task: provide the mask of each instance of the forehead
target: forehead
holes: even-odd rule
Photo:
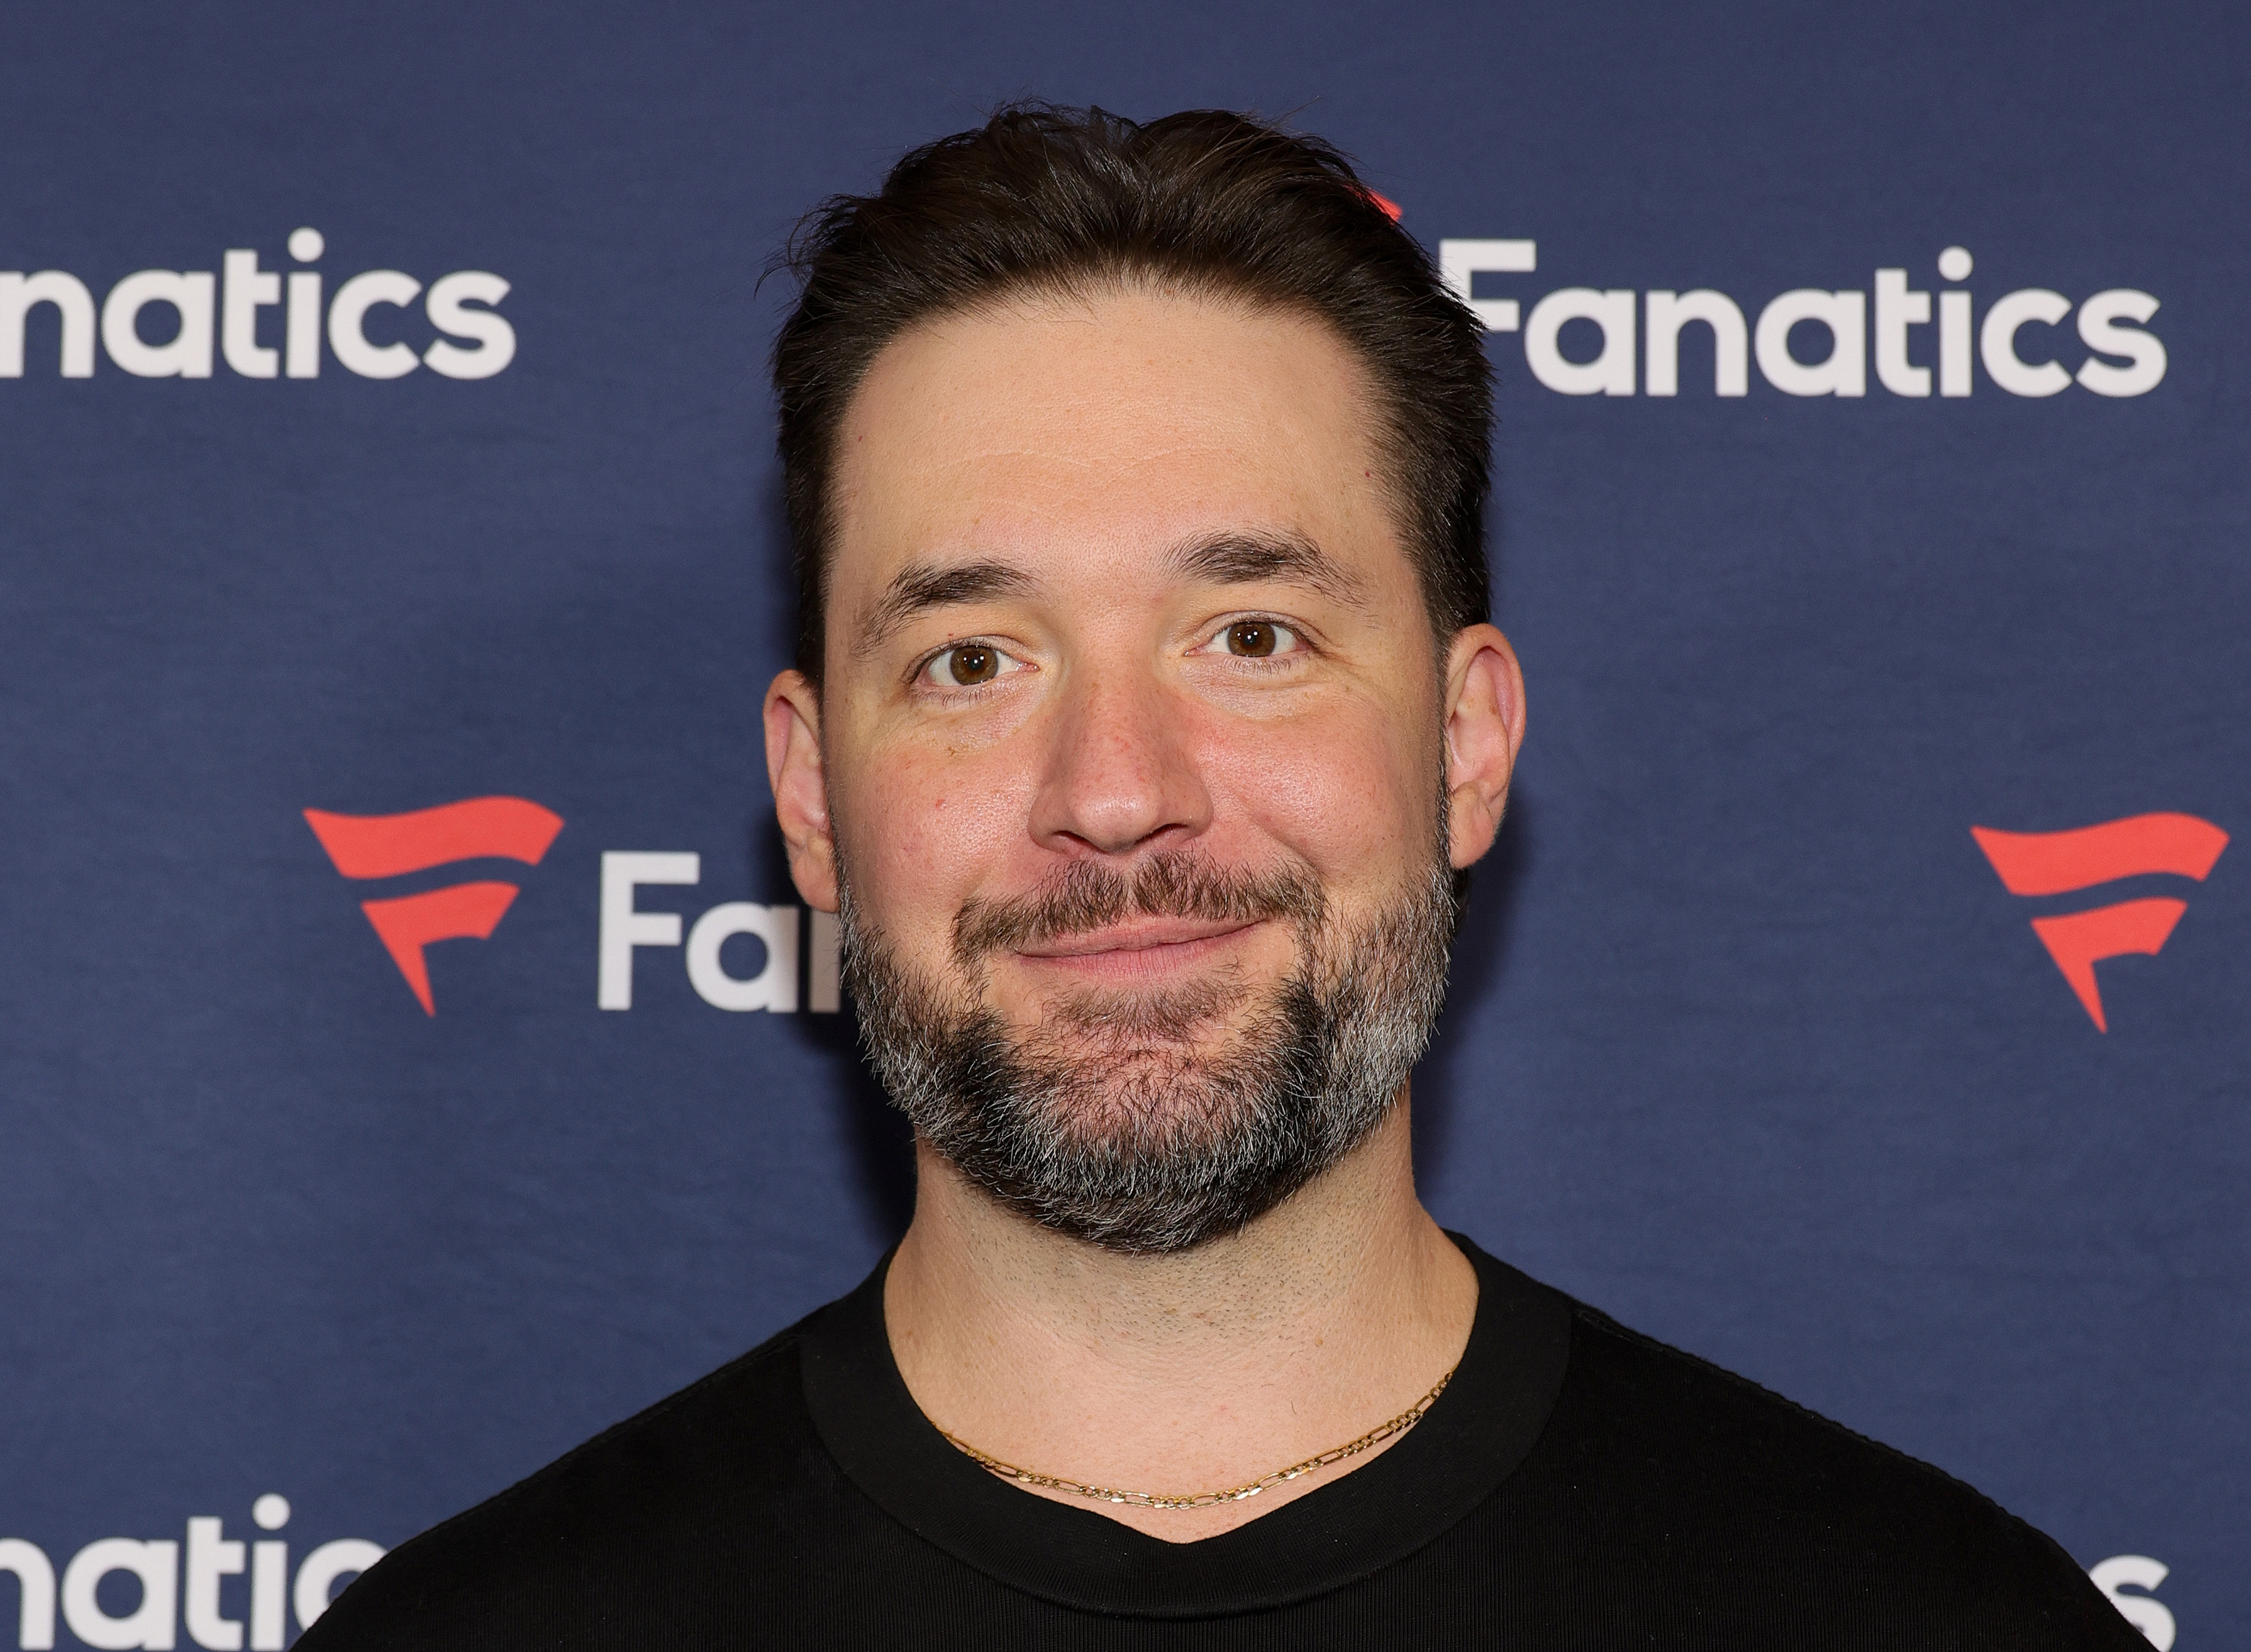
[[[1366,377],[1353,354],[1322,321],[1307,315],[1154,291],[1125,290],[1080,299],[1029,301],[921,323],[887,346],[870,366],[839,428],[832,593],[846,613],[853,594],[887,579],[907,560],[998,553],[1042,568],[1119,569],[1119,559],[1152,556],[1215,529],[1298,533],[1367,574],[1405,571]]]

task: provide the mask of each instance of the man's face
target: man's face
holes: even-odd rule
[[[1304,1089],[1289,1042],[1334,1045],[1346,1020],[1411,1010],[1421,1028],[1389,1028],[1377,1113],[1421,1045],[1444,962],[1446,875],[1490,843],[1490,823],[1448,821],[1450,705],[1461,697],[1464,648],[1438,649],[1403,542],[1361,370],[1318,321],[1143,291],[939,319],[896,340],[874,362],[839,431],[824,687],[817,700],[787,673],[769,698],[769,748],[800,888],[818,907],[845,898],[856,992],[892,1087],[960,1082],[885,1062],[884,1038],[928,1047],[974,1033],[969,1067],[1009,1064],[1049,1139],[1034,1157],[1080,1149],[1136,1175],[1152,1156],[1195,1152],[1243,1121],[1229,1116],[1243,1086]]]

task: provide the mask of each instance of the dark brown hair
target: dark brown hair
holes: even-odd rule
[[[779,445],[799,595],[798,666],[817,684],[822,671],[835,438],[850,397],[881,349],[915,323],[1027,292],[1067,295],[1141,282],[1316,315],[1332,327],[1368,370],[1380,402],[1404,533],[1439,644],[1489,613],[1489,577],[1482,543],[1493,409],[1481,324],[1439,279],[1427,252],[1394,221],[1332,145],[1239,113],[1195,110],[1140,124],[1100,110],[1023,104],[1001,108],[980,128],[932,142],[901,159],[873,197],[832,197],[806,219],[780,261],[800,280],[800,296],[776,342],[772,368],[779,403]]]

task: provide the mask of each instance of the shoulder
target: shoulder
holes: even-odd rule
[[[1577,1451],[1607,1459],[1631,1456],[1652,1490],[1674,1483],[1696,1487],[1700,1499],[1716,1508],[1772,1509],[1871,1519],[1885,1510],[1911,1517],[1914,1530],[1926,1530],[1929,1520],[1998,1527],[2016,1523],[1990,1500],[1942,1471],[1853,1431],[1718,1365],[1628,1329],[1596,1310],[1575,1303],[1569,1373],[1557,1420],[1574,1435]]]
[[[594,1438],[509,1489],[401,1545],[350,1586],[299,1643],[308,1652],[476,1647],[487,1649],[560,1645],[587,1612],[633,1614],[653,1640],[682,1598],[717,1531],[751,1536],[772,1523],[793,1487],[820,1473],[827,1460],[806,1418],[798,1370],[803,1321],[717,1371]]]
[[[1646,1565],[1680,1600],[1725,1596],[1818,1621],[1832,1614],[1916,1632],[1922,1644],[1970,1647],[2140,1647],[2140,1640],[2057,1544],[1965,1483],[1706,1361],[1626,1329],[1596,1310],[1575,1303],[1569,1373],[1540,1450],[1545,1481],[1607,1506],[1642,1549]]]

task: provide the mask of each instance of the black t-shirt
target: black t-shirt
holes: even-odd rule
[[[1417,1426],[1366,1465],[1222,1536],[1178,1545],[1011,1487],[958,1453],[918,1411],[898,1373],[883,1327],[881,1268],[852,1294],[507,1491],[405,1545],[349,1586],[299,1645],[307,1652],[788,1647],[1039,1649],[1616,1648],[1809,1649],[2147,1649],[2059,1546],[1964,1485],[1709,1365],[1638,1335],[1460,1242],[1478,1269],[1481,1290],[1472,1335],[1454,1379]]]

